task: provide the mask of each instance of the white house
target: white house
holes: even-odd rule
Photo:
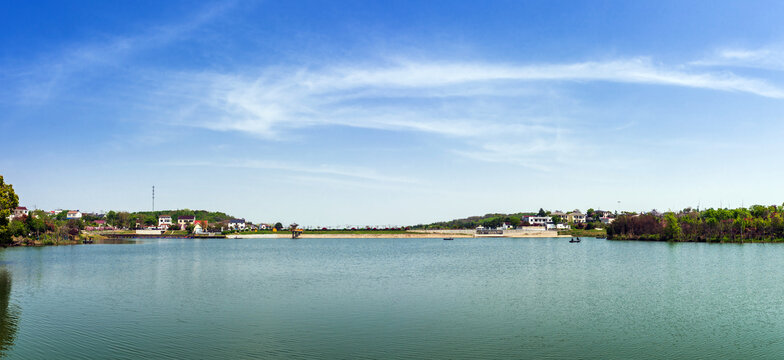
[[[553,222],[552,217],[548,216],[527,216],[525,217],[524,218],[524,222],[528,223],[530,225],[545,225]]]
[[[168,228],[171,227],[172,223],[172,217],[169,215],[159,215],[158,222],[158,227],[162,229]]]
[[[30,215],[29,214],[29,210],[25,207],[16,207],[8,218],[10,220],[24,216]]]
[[[80,219],[82,218],[82,214],[80,211],[76,210],[77,211],[68,211],[66,217],[68,219]]]
[[[245,219],[233,219],[228,222],[228,228],[232,230],[245,230],[246,226],[246,222]]]
[[[199,220],[194,222],[194,228],[193,233],[197,234],[206,233],[208,225],[208,221],[204,220]]]
[[[601,217],[600,220],[602,224],[610,224],[615,220],[614,218],[606,217]]]

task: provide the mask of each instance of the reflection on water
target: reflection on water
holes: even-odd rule
[[[109,238],[107,239],[98,239],[93,242],[96,244],[136,244],[137,242],[138,241],[127,239],[113,238]]]
[[[569,244],[567,239],[490,239],[366,239],[270,240],[254,239],[138,239],[137,245],[95,245],[0,249],[0,299],[0,358],[32,360],[133,359],[487,359],[779,359],[784,350],[784,246],[777,244],[722,245],[645,242],[619,242],[584,238],[580,244]]]
[[[7,269],[3,268],[0,271],[0,356],[5,356],[13,346],[16,335],[17,327],[19,319],[19,309],[10,303],[12,279],[11,274]]]

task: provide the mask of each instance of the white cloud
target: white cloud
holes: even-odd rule
[[[750,68],[780,71],[784,70],[784,47],[778,46],[768,46],[754,49],[732,48],[728,48],[720,49],[707,58],[692,62],[691,65],[701,66],[724,67],[731,67]]]
[[[705,72],[685,71],[682,67],[668,68],[643,58],[602,62],[519,65],[489,63],[431,62],[399,62],[376,66],[336,66],[317,68],[267,67],[253,74],[185,73],[167,78],[154,97],[161,99],[160,108],[176,109],[171,114],[183,124],[218,131],[236,131],[268,138],[296,129],[317,126],[338,126],[422,133],[458,139],[461,145],[454,153],[474,159],[542,168],[541,154],[549,154],[548,161],[567,158],[576,141],[567,130],[576,123],[549,108],[544,111],[531,110],[519,104],[534,104],[560,95],[536,90],[565,84],[595,81],[685,87],[717,91],[737,92],[772,98],[784,98],[784,90],[763,80],[738,76],[728,72]]]
[[[488,122],[464,118],[465,109],[446,102],[451,98],[470,103],[466,98],[473,96],[487,98],[504,96],[487,90],[490,84],[496,84],[503,89],[511,83],[522,84],[547,81],[570,82],[599,81],[664,85],[748,93],[771,98],[784,98],[784,90],[761,80],[742,77],[727,73],[694,73],[661,68],[642,58],[624,61],[590,62],[571,64],[510,66],[493,64],[425,63],[405,63],[384,67],[360,68],[340,67],[317,70],[277,68],[268,69],[256,75],[184,74],[173,81],[161,93],[181,93],[185,99],[196,99],[184,116],[192,125],[216,130],[248,132],[263,136],[273,134],[278,129],[295,128],[319,125],[338,125],[391,130],[409,130],[467,136],[477,133],[478,125]],[[415,100],[424,101],[428,99],[437,104],[418,105]],[[209,120],[201,119],[196,113],[209,114]],[[525,122],[513,124],[528,126]]]
[[[346,178],[372,181],[382,183],[389,183],[412,184],[418,181],[405,177],[380,174],[372,169],[357,167],[335,166],[322,164],[306,166],[293,163],[283,163],[274,161],[260,160],[249,160],[213,161],[181,162],[172,163],[167,165],[193,167],[215,167],[278,170],[288,172],[311,174],[328,175],[340,178]]]

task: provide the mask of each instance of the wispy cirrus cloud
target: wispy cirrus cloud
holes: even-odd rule
[[[255,160],[251,159],[239,160],[238,159],[225,161],[199,161],[166,163],[167,166],[197,167],[220,168],[275,170],[294,173],[324,175],[332,176],[338,179],[343,179],[368,180],[373,182],[384,183],[413,184],[418,180],[406,177],[381,174],[373,169],[358,167],[337,166],[324,164],[306,165],[265,160]]]
[[[602,61],[526,64],[485,61],[413,61],[402,59],[357,63],[324,63],[317,66],[273,66],[247,67],[224,72],[138,69],[139,78],[135,92],[150,96],[139,100],[141,107],[166,117],[166,122],[223,132],[238,132],[269,139],[296,129],[335,126],[426,134],[460,140],[460,146],[449,151],[464,157],[482,161],[511,163],[537,168],[547,168],[539,155],[551,153],[550,159],[566,158],[579,141],[571,135],[576,121],[561,104],[538,110],[536,104],[561,97],[559,90],[567,86],[596,82],[680,87],[747,94],[776,99],[784,99],[784,89],[766,80],[738,75],[727,71],[710,71],[689,65],[708,65],[698,62],[680,65],[664,65],[643,56]],[[23,98],[46,100],[76,74],[104,66],[113,66],[143,49],[160,47],[182,40],[232,7],[232,1],[205,9],[187,21],[160,27],[132,36],[111,38],[104,42],[71,47],[61,56],[17,74],[26,84],[20,92]],[[729,50],[721,52],[718,57],[726,61],[766,63],[770,67],[782,66],[771,59],[771,49],[753,51]]]
[[[725,72],[690,72],[661,67],[643,58],[621,61],[534,65],[501,65],[489,63],[415,63],[409,62],[377,67],[356,67],[340,66],[321,69],[293,68],[269,68],[254,74],[220,74],[214,73],[182,74],[170,82],[158,93],[177,94],[188,103],[181,117],[192,125],[220,131],[237,131],[269,136],[279,129],[324,125],[335,125],[392,130],[407,130],[440,133],[446,135],[484,135],[473,117],[486,117],[447,101],[453,99],[474,106],[467,98],[499,99],[509,97],[504,92],[511,87],[546,82],[591,82],[596,81],[673,86],[746,93],[771,98],[784,98],[784,89],[763,80],[744,77]],[[209,120],[199,119],[198,113],[209,114]],[[499,115],[495,105],[495,115],[509,117],[510,113]],[[529,126],[524,120],[516,125]]]
[[[519,104],[534,104],[560,96],[557,89],[565,85],[598,82],[684,87],[704,90],[742,93],[777,99],[784,98],[784,89],[765,80],[740,76],[727,72],[688,71],[682,66],[667,67],[643,57],[602,62],[585,62],[565,64],[503,64],[488,62],[468,62],[432,61],[428,62],[394,61],[378,65],[337,65],[318,67],[266,67],[252,73],[182,73],[166,79],[154,96],[166,102],[160,106],[177,110],[172,114],[181,124],[218,131],[238,132],[269,138],[291,130],[321,126],[337,126],[430,134],[462,140],[461,147],[453,153],[481,161],[510,163],[543,169],[554,159],[566,158],[579,142],[570,133],[574,123],[568,114],[562,115],[550,108],[540,111]],[[542,154],[552,154],[547,161],[539,160]]]
[[[731,67],[750,68],[780,71],[784,70],[784,46],[766,46],[755,48],[724,48],[716,51],[708,57],[689,63],[692,65],[700,66],[723,67]]]

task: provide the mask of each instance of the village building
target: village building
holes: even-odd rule
[[[574,211],[574,212],[567,214],[567,222],[578,224],[579,223],[585,223],[586,221],[586,215],[583,214],[578,211]]]
[[[245,230],[246,226],[246,222],[245,219],[233,219],[228,222],[228,228],[232,230]]]
[[[162,215],[164,214],[158,216],[158,227],[162,229],[166,229],[172,226],[172,217],[169,215]]]
[[[195,216],[188,215],[184,215],[182,216],[178,216],[178,218],[177,222],[179,226],[181,229],[185,229],[188,225],[193,224],[195,221]]]
[[[82,214],[80,211],[76,210],[72,210],[67,212],[66,217],[68,219],[80,219],[82,218]]]
[[[596,218],[610,218],[614,217],[614,216],[613,212],[609,211],[600,210],[596,210],[594,213]]]
[[[11,220],[25,216],[29,215],[29,210],[25,207],[16,207],[8,218],[10,220]]]
[[[554,223],[551,216],[525,216],[523,219],[524,222],[529,225],[539,226],[543,226],[550,223]]]
[[[203,220],[197,220],[199,221],[194,221],[194,228],[193,233],[196,234],[201,234],[207,232],[208,222],[209,221]]]

